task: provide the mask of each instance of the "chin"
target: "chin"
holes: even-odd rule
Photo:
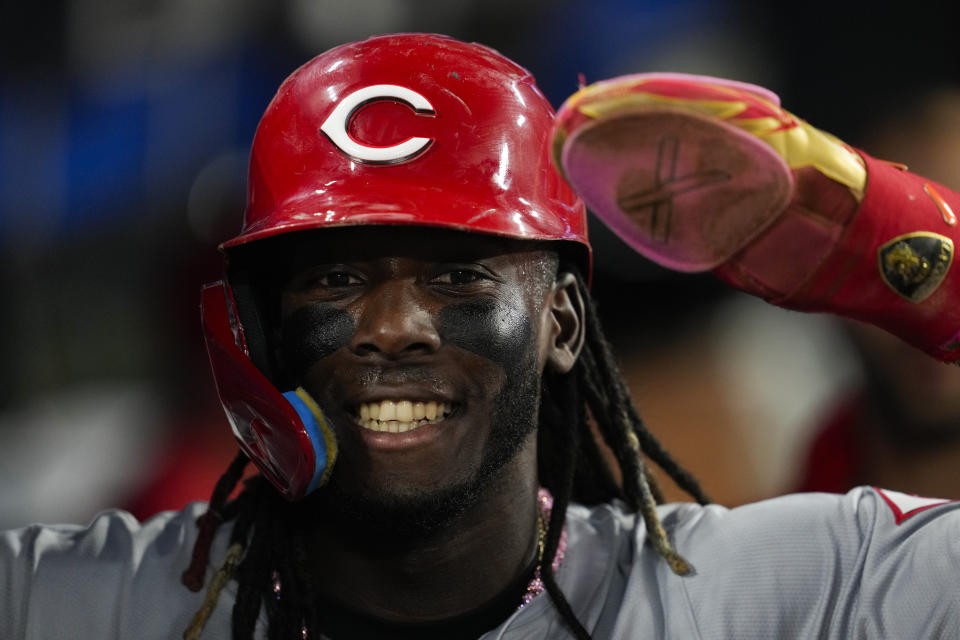
[[[402,549],[417,545],[441,535],[453,527],[459,518],[483,498],[482,486],[487,483],[468,482],[440,488],[408,487],[402,490],[358,490],[342,486],[334,474],[329,485],[306,499],[315,502],[314,508],[309,510],[317,523],[330,527],[348,543],[368,547],[372,544],[386,551]]]
[[[514,466],[527,464],[520,452],[525,451],[535,460],[535,429],[524,429],[529,436],[516,441],[517,446],[505,449],[501,440],[498,446],[489,447],[483,461],[467,479],[442,485],[431,483],[427,485],[409,484],[401,487],[399,482],[388,482],[375,486],[354,486],[345,475],[334,471],[329,484],[308,499],[316,502],[315,507],[309,510],[318,522],[332,527],[350,544],[368,546],[372,544],[386,551],[407,549],[444,536],[449,531],[456,530],[459,519],[481,502],[493,491],[510,490],[516,483],[503,481],[512,479]]]

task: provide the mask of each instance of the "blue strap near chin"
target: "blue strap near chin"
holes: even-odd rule
[[[315,453],[315,463],[313,476],[307,490],[308,494],[326,482],[335,461],[337,450],[336,441],[332,431],[319,407],[304,389],[301,387],[296,390],[283,393],[284,398],[292,405],[300,418],[309,437]]]

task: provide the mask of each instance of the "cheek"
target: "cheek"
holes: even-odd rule
[[[285,368],[295,381],[301,381],[306,371],[314,362],[331,355],[340,348],[347,345],[355,329],[353,317],[347,312],[327,304],[317,303],[300,308],[283,320],[282,328],[282,355]]]
[[[531,341],[532,331],[529,317],[525,311],[496,300],[484,299],[452,304],[440,311],[438,319],[438,331],[443,341],[469,351],[504,366],[508,372],[524,358],[532,346]]]

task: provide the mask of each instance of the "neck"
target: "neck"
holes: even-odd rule
[[[536,468],[536,448],[532,442],[499,472],[475,505],[435,534],[394,551],[352,543],[348,534],[327,522],[317,523],[307,534],[307,547],[313,575],[317,577],[319,595],[327,599],[347,603],[354,609],[385,620],[423,622],[449,618],[475,609],[496,596],[528,569],[537,551],[537,478],[530,470]]]

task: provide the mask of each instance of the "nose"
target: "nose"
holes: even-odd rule
[[[415,283],[391,280],[370,291],[362,302],[355,332],[350,343],[351,350],[358,355],[378,354],[390,358],[432,353],[439,349],[441,340],[435,326],[433,315],[422,294],[418,292]]]

